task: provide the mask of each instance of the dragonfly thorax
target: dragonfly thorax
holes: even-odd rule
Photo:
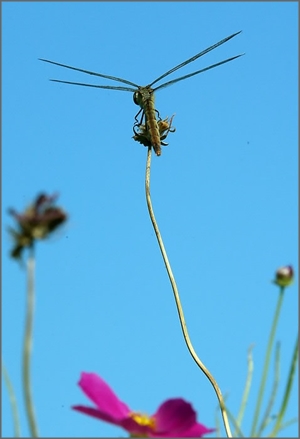
[[[154,91],[152,88],[148,87],[141,87],[136,91],[135,91],[133,95],[133,99],[134,103],[144,109],[145,105],[146,102],[150,102],[148,101],[151,100],[153,101],[153,97]]]

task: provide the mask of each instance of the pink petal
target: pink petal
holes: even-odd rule
[[[72,406],[72,409],[88,415],[94,417],[103,421],[111,423],[115,425],[119,425],[119,423],[115,418],[100,411],[96,408],[78,405],[79,406]]]
[[[196,417],[196,413],[192,407],[191,404],[182,399],[178,398],[179,399],[171,399],[164,402],[158,409],[154,417],[156,421],[156,426],[155,433],[150,436],[155,437],[200,437],[204,434],[215,430],[208,429],[203,425],[197,422]]]
[[[184,433],[184,434],[185,435],[181,434],[181,437],[193,438],[198,437],[202,437],[207,434],[214,432],[215,432],[216,429],[214,428],[208,428],[202,424],[198,423],[196,423],[190,430],[186,430]]]
[[[101,377],[94,373],[89,373],[83,372],[78,384],[86,395],[89,398],[97,405],[97,409],[81,406],[75,406],[72,408],[103,420],[114,423],[118,425],[123,419],[128,417],[130,410],[128,406],[120,400],[112,390]]]
[[[129,432],[129,433],[141,436],[141,437],[148,436],[150,431],[149,427],[140,425],[133,419],[129,417],[125,418],[121,420],[117,420],[95,408],[78,405],[79,406],[72,406],[72,409],[96,418],[106,422],[108,422],[123,428]]]

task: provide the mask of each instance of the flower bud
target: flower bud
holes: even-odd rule
[[[290,285],[293,283],[294,273],[293,268],[290,264],[289,266],[285,266],[281,267],[277,270],[275,275],[276,277],[274,281],[273,282],[278,285],[282,287],[285,287]]]

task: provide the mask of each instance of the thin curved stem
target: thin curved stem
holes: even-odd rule
[[[151,146],[148,150],[146,165],[146,170],[145,185],[147,205],[150,217],[158,242],[173,291],[177,309],[182,330],[185,341],[189,351],[192,357],[198,366],[210,381],[214,389],[218,399],[225,428],[227,437],[232,437],[223,397],[220,389],[215,379],[198,357],[192,345],[188,332],[180,300],[179,294],[175,280],[168,258],[163,242],[155,217],[152,205],[150,193],[150,178],[151,156]]]
[[[32,252],[28,259],[28,265],[27,269],[28,273],[27,298],[27,302],[26,317],[24,341],[23,352],[23,385],[24,391],[25,405],[29,426],[31,436],[37,438],[38,436],[38,430],[34,412],[33,401],[31,392],[30,371],[30,364],[32,347],[33,331],[34,303],[34,261],[33,252]]]
[[[11,382],[10,378],[5,366],[4,365],[2,361],[2,372],[4,379],[8,392],[9,397],[12,411],[13,418],[14,432],[14,437],[21,437],[20,421],[18,409],[17,402],[13,386]]]

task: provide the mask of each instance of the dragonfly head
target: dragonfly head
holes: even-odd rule
[[[150,100],[153,100],[153,90],[149,87],[139,87],[139,89],[133,93],[133,99],[134,103],[144,109],[145,103]]]

